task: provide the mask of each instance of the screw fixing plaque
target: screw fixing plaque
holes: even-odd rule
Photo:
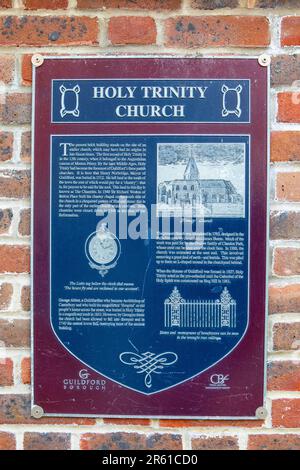
[[[38,419],[42,417],[43,417],[44,413],[44,410],[42,409],[43,408],[37,405],[34,405],[31,410],[31,414],[34,418]]]
[[[271,59],[269,55],[267,54],[263,54],[258,57],[258,61],[261,66],[268,67],[271,63]]]
[[[267,411],[265,407],[259,407],[256,409],[256,413],[255,413],[257,418],[260,419],[266,419],[267,417]]]
[[[42,65],[44,61],[44,57],[40,54],[34,54],[31,59],[32,65],[36,67],[38,67]]]

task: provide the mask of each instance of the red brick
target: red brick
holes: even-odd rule
[[[273,427],[298,428],[300,427],[300,399],[276,399],[278,400],[273,400],[272,405],[272,421]]]
[[[0,8],[12,8],[12,0],[0,0]]]
[[[21,362],[21,375],[22,383],[25,384],[30,384],[31,382],[31,361],[29,357],[25,357],[27,358],[23,358]]]
[[[28,198],[30,195],[30,172],[26,170],[17,171],[15,170],[8,170],[0,172],[0,198],[8,198],[17,199]]]
[[[20,155],[22,162],[26,163],[30,163],[31,161],[31,132],[29,131],[27,131],[23,133],[21,139],[21,155]]]
[[[30,268],[30,250],[28,246],[16,245],[0,245],[0,273],[28,273]]]
[[[267,434],[263,435],[259,434],[260,435],[250,435],[248,441],[248,450],[257,450],[261,451],[266,450],[280,450],[284,451],[291,450],[300,450],[300,436],[295,434]]]
[[[276,162],[287,162],[300,161],[300,132],[294,131],[273,131],[271,134],[271,161]],[[299,63],[299,69],[300,67],[300,61]]]
[[[248,7],[257,8],[275,8],[279,7],[284,8],[295,8],[299,7],[299,0],[248,0]]]
[[[165,23],[166,39],[165,43],[167,46],[188,48],[193,47],[225,47],[229,46],[238,47],[263,47],[268,45],[270,41],[269,22],[266,17],[256,16],[201,16],[197,17],[180,17],[167,19]]]
[[[269,286],[269,314],[284,313],[296,313],[300,312],[300,284],[291,284],[284,286],[278,286],[274,284]]]
[[[272,211],[270,219],[270,239],[275,240],[279,239],[286,240],[295,240],[300,239],[300,212],[288,211]]]
[[[271,66],[271,86],[279,86],[286,85],[291,86],[294,82],[299,80],[300,56],[299,54],[291,54],[287,55],[281,55],[272,57]]]
[[[269,363],[268,364],[267,373],[268,385],[268,390],[277,391],[300,391],[300,361],[274,361]]]
[[[153,434],[143,434],[124,432],[113,432],[115,433],[98,434],[90,433],[82,435],[80,443],[80,448],[83,450],[159,450],[182,450],[182,439],[180,435],[174,434],[161,434],[157,433]]]
[[[5,283],[0,284],[0,310],[6,310],[9,308],[11,301],[13,292],[13,288],[12,284],[4,282]]]
[[[0,162],[10,161],[13,155],[13,133],[4,131],[0,132]]]
[[[276,183],[276,196],[278,200],[283,201],[300,202],[300,172],[283,172],[277,174]]]
[[[239,450],[239,447],[237,437],[233,436],[215,437],[199,436],[201,437],[192,437],[192,450],[209,450],[213,451],[220,450]]]
[[[2,32],[0,39],[0,45],[9,46],[42,46],[49,45],[53,46],[58,45],[94,45],[98,43],[98,22],[97,18],[70,16],[72,17],[62,16],[6,16],[0,18],[0,28]]]
[[[294,123],[300,123],[300,92],[281,92],[277,94],[278,105],[278,109],[277,120],[281,122]]]
[[[234,427],[249,428],[256,427],[254,428],[261,427],[264,423],[264,421],[258,420],[214,420],[180,419],[160,419],[159,423],[161,427],[174,428],[202,427]]]
[[[10,84],[13,81],[15,69],[15,59],[13,56],[7,55],[2,55],[0,58],[0,82],[2,82],[6,84]]]
[[[24,395],[20,394],[12,395],[14,394],[0,394],[0,424],[28,424],[41,425],[45,424],[60,425],[64,424],[67,425],[94,425],[96,420],[88,418],[57,418],[45,417],[38,420],[31,417],[31,400],[29,394]]]
[[[16,448],[16,440],[14,434],[5,432],[0,432],[0,450],[15,450]]]
[[[6,124],[26,124],[31,122],[31,93],[11,93],[4,96],[4,104],[0,104],[0,120]]]
[[[300,350],[300,322],[296,322],[292,323],[276,323],[273,328],[273,347],[274,351],[279,351]]]
[[[20,211],[20,220],[18,230],[20,235],[25,236],[29,236],[30,234],[30,209],[24,209]]]
[[[239,0],[193,0],[191,5],[193,8],[197,8],[203,10],[210,10],[222,8],[234,8],[239,6]]]
[[[0,386],[9,386],[13,385],[13,362],[10,358],[4,359],[0,358]]]
[[[19,348],[29,347],[30,343],[30,325],[28,320],[8,320],[0,319],[0,340],[4,343],[5,347],[14,347]]]
[[[23,286],[21,292],[21,306],[24,311],[30,311],[30,287],[28,286]]]
[[[66,9],[68,6],[68,0],[23,0],[24,6],[26,10],[50,9],[54,10],[59,9]]]
[[[27,86],[31,86],[32,84],[32,64],[31,62],[32,54],[25,54],[27,55],[23,55],[21,62],[21,69],[22,85]]]
[[[119,425],[128,425],[145,426],[149,426],[150,424],[150,420],[148,419],[140,419],[120,418],[104,418],[104,423],[106,424]]]
[[[110,19],[108,27],[108,38],[113,45],[123,45],[128,44],[143,45],[154,44],[156,41],[156,25],[154,19],[150,17],[124,16],[114,17]]]
[[[300,248],[295,248],[286,247],[282,248],[275,248],[274,253],[274,257],[273,270],[274,274],[281,276],[285,276],[298,275],[300,274]]]
[[[69,450],[71,447],[71,435],[68,433],[57,433],[49,432],[45,433],[31,432],[24,432],[24,450]]]
[[[181,0],[121,0],[77,0],[77,7],[84,9],[97,9],[99,8],[106,9],[113,8],[111,9],[146,10],[174,10],[178,9],[181,5]]]
[[[9,233],[9,231],[11,224],[13,216],[13,213],[11,209],[0,209],[0,233],[1,235]]]
[[[284,46],[299,46],[300,44],[300,17],[298,16],[289,16],[291,17],[286,17],[282,18],[281,27],[281,45]]]

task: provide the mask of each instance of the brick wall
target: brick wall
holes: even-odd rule
[[[74,0],[0,0],[0,370],[0,449],[96,449],[100,448],[197,449],[300,449],[300,173],[300,81],[300,47],[300,6],[297,0]],[[271,169],[270,262],[267,420],[263,421],[217,421],[98,419],[44,418],[38,421],[30,418],[30,362],[29,358],[30,302],[29,256],[30,252],[30,168],[31,54],[37,51],[54,54],[77,53],[175,53],[256,55],[267,51],[272,57],[271,120]]]

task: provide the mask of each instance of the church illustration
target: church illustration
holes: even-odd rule
[[[224,216],[229,217],[244,217],[243,197],[237,191],[231,181],[223,179],[202,179],[195,159],[192,153],[192,146],[191,144],[189,158],[182,179],[176,179],[159,183],[158,188],[158,203],[159,209],[173,208],[186,206],[195,207],[200,205],[204,206],[206,215],[220,217]]]

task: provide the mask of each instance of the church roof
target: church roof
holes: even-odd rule
[[[190,183],[199,184],[201,189],[205,189],[213,188],[216,190],[225,189],[229,194],[237,193],[236,189],[233,184],[229,180],[219,179],[190,179],[189,181]],[[183,183],[188,180],[184,179],[176,179],[174,180],[164,181],[158,184],[160,188],[163,184],[169,185],[173,185],[179,183]]]
[[[202,180],[199,180],[201,188],[209,188],[224,189],[224,188],[231,193],[236,192],[236,190],[234,186],[229,180],[219,179],[200,179]]]

